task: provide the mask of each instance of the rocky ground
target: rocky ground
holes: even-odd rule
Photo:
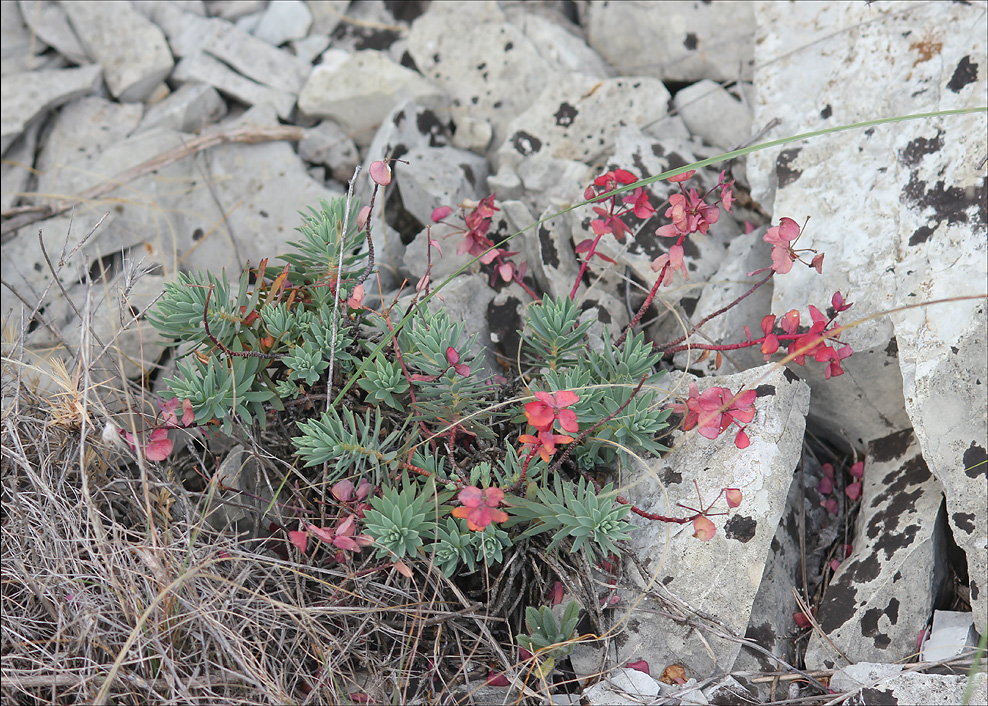
[[[985,3],[454,2],[145,0],[137,3],[2,2],[2,308],[4,324],[4,434],[18,405],[11,395],[29,377],[40,397],[60,391],[50,374],[61,362],[70,374],[95,339],[130,380],[162,379],[155,329],[138,316],[180,270],[240,270],[285,251],[303,208],[344,193],[355,169],[387,155],[400,160],[375,222],[380,302],[425,274],[432,209],[497,193],[496,233],[512,234],[577,203],[594,176],[617,166],[644,178],[747,145],[887,117],[984,107],[988,101],[988,18]],[[985,112],[967,112],[864,127],[773,147],[701,170],[697,178],[709,188],[726,167],[738,182],[739,201],[686,256],[690,282],[667,291],[646,333],[665,341],[746,291],[746,274],[771,262],[764,229],[784,216],[810,222],[800,245],[826,253],[823,274],[797,267],[703,330],[713,341],[737,341],[766,314],[828,306],[836,290],[854,303],[845,376],[826,380],[819,365],[780,370],[739,352],[716,371],[713,359],[678,353],[670,387],[694,380],[733,387],[757,381],[766,411],[746,450],[693,437],[627,479],[638,502],[692,502],[692,478],[704,473],[711,487],[739,485],[751,500],[710,543],[697,542],[686,529],[644,525],[631,544],[640,562],[628,570],[622,600],[608,617],[621,639],[577,648],[569,662],[583,692],[553,695],[554,703],[752,703],[784,700],[818,677],[853,703],[960,703],[966,686],[976,689],[969,703],[986,701],[984,671],[969,681],[961,668],[919,669],[914,665],[966,656],[985,630],[988,601],[986,266]],[[604,251],[620,265],[594,268],[579,301],[615,333],[629,322],[632,299],[652,283],[651,261],[668,247],[644,224],[635,238]],[[509,360],[526,295],[517,285],[496,287],[479,264],[443,289],[443,306]],[[579,267],[573,246],[586,238],[586,208],[549,219],[521,236],[532,287],[548,294],[567,294]],[[79,687],[70,680],[44,682],[45,660],[7,664],[21,638],[6,620],[13,603],[4,605],[4,692],[12,699]],[[826,462],[842,471],[863,460],[860,498],[826,492]],[[4,600],[22,547],[11,539],[17,515],[4,513]],[[431,265],[434,282],[462,267],[454,238]],[[519,697],[511,688],[482,687],[469,698],[499,703]],[[31,589],[40,606],[58,602],[55,588],[38,576]],[[683,667],[687,687],[658,679],[671,664]],[[798,600],[813,604],[811,626],[797,626]],[[263,684],[252,698],[297,697]],[[659,182],[649,188],[660,204],[673,190]],[[8,503],[8,447],[4,438],[4,504]],[[370,197],[366,179],[359,179],[357,196]],[[640,659],[652,675],[625,666]]]

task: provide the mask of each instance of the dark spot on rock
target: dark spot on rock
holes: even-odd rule
[[[886,690],[867,687],[861,689],[859,693],[848,699],[845,703],[849,706],[899,706],[899,701],[893,694]]]
[[[462,162],[459,166],[463,172],[467,181],[472,187],[476,188],[476,177],[470,165],[463,163]]]
[[[854,616],[855,610],[856,590],[854,586],[855,581],[848,578],[849,574],[845,572],[839,580],[831,584],[827,589],[817,617],[824,632],[830,634],[841,627]],[[852,560],[856,565],[860,560]]]
[[[42,271],[42,266],[38,262],[34,263],[33,268],[36,271]]]
[[[693,160],[685,160],[682,156],[675,152],[670,152],[667,156],[668,166],[669,170],[680,168],[692,163]],[[690,242],[688,238],[686,242]]]
[[[673,582],[674,581],[674,577],[670,576],[666,576],[660,581],[663,585],[667,586]],[[629,624],[630,626],[630,622],[629,620]]]
[[[988,454],[984,448],[972,441],[969,447],[963,454],[964,472],[968,477],[973,479],[979,476],[984,476],[988,477]]]
[[[830,118],[833,112],[831,104],[827,104],[820,112],[820,117],[825,120]]]
[[[393,116],[392,121],[395,126],[400,126],[404,120],[406,116],[404,110],[400,110]]]
[[[735,539],[745,544],[755,536],[757,526],[757,522],[754,518],[740,515],[734,515],[725,525],[725,536],[729,539]]]
[[[579,111],[573,106],[567,102],[562,102],[554,115],[557,126],[568,127],[573,123]]]
[[[258,215],[263,218],[267,218],[269,217],[269,213],[265,210],[262,209],[258,211]]]
[[[651,147],[653,155],[659,158],[663,158],[665,155],[665,150],[663,146],[659,143],[652,143]]]
[[[434,111],[430,109],[424,109],[416,116],[416,128],[420,135],[430,135],[429,146],[432,147],[442,146],[446,143],[443,124]]]
[[[697,35],[691,32],[687,34],[683,44],[687,50],[692,51],[696,50],[698,43]]]
[[[772,626],[768,621],[756,626],[749,624],[745,634],[746,638],[751,640],[770,651],[774,649],[777,636]],[[754,650],[750,650],[749,654],[754,655],[764,669],[775,669],[777,664],[774,660],[771,660],[763,654]]]
[[[479,96],[474,95],[476,96],[471,97],[470,101],[473,105],[477,105],[479,102]]]
[[[537,152],[541,149],[542,143],[538,138],[524,131],[518,131],[511,137],[511,143],[517,152],[524,156],[528,156]]]
[[[483,71],[486,67],[487,66],[486,62],[482,62],[475,67],[479,71]]]
[[[919,164],[926,155],[938,152],[943,148],[943,132],[938,130],[937,135],[929,139],[921,137],[916,138],[910,141],[900,154],[903,161],[907,166],[915,166]]]
[[[423,14],[426,8],[427,4],[420,0],[385,0],[383,4],[386,8],[396,20],[410,23]]]
[[[539,239],[541,255],[545,265],[553,269],[558,269],[560,264],[558,253],[551,237],[551,233],[543,223],[539,228]]]
[[[955,526],[969,534],[973,533],[975,529],[974,521],[975,519],[975,515],[971,513],[967,513],[957,512],[952,515],[952,519],[955,525]]]
[[[959,93],[961,89],[977,80],[978,70],[978,64],[971,62],[970,56],[965,56],[959,62],[951,79],[947,85],[948,89],[955,93]]]
[[[520,300],[513,296],[509,296],[503,304],[498,304],[496,299],[491,301],[487,310],[487,318],[490,331],[498,335],[497,351],[507,360],[514,360],[521,340],[518,332],[523,325],[519,311]]]
[[[665,469],[662,474],[662,481],[664,485],[680,484],[682,481],[682,474],[679,472],[672,469]]]
[[[801,152],[801,148],[796,147],[784,150],[778,155],[776,163],[776,171],[778,179],[778,187],[781,189],[795,182],[801,175],[803,171],[794,169],[790,166],[796,159]]]
[[[971,579],[969,583],[969,587],[970,595],[971,599],[976,601],[979,597],[980,593],[980,589],[979,586],[975,580]]]
[[[933,229],[928,226],[921,226],[911,235],[907,245],[914,246],[926,242],[930,236],[934,232]]]
[[[897,357],[898,353],[898,348],[896,336],[892,336],[885,350],[886,355],[893,358]]]
[[[403,52],[399,63],[403,66],[419,73],[421,73],[418,68],[413,58],[407,50]]]
[[[504,47],[504,51],[507,52],[512,50],[514,46],[512,42],[507,42]]]
[[[776,393],[776,389],[774,385],[769,385],[759,385],[756,389],[756,396],[759,398],[769,396],[774,396]]]
[[[874,128],[872,127],[873,128],[869,128],[864,131],[865,136],[870,137],[874,134]]]
[[[902,190],[903,201],[920,211],[931,207],[939,221],[946,221],[950,224],[966,223],[970,221],[968,211],[974,208],[975,222],[980,225],[988,222],[988,202],[983,181],[979,184],[966,189],[954,186],[947,187],[942,179],[931,187],[914,172]]]
[[[204,232],[202,228],[196,228],[192,234],[192,240],[197,241],[201,240],[204,235]]]
[[[786,380],[791,383],[801,380],[801,378],[794,372],[788,368],[783,368],[783,374]]]
[[[681,306],[688,317],[692,317],[698,303],[699,296],[695,297],[683,297],[680,301]]]
[[[864,613],[861,619],[861,636],[873,638],[875,647],[882,649],[886,649],[891,642],[890,637],[885,633],[879,631],[879,621],[883,614],[888,617],[892,625],[896,625],[899,603],[897,599],[891,598],[887,607],[884,611],[879,608],[871,608]]]
[[[907,429],[902,431],[896,432],[871,442],[869,450],[872,457],[875,462],[885,462],[900,458],[904,455],[914,438],[912,429]]]

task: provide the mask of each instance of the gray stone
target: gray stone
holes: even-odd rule
[[[171,78],[179,83],[193,82],[209,84],[217,90],[250,106],[271,106],[281,118],[288,119],[295,105],[296,98],[294,94],[259,84],[235,72],[224,63],[205,53],[197,53],[183,57],[175,68]]]
[[[562,74],[574,72],[584,74],[599,79],[609,78],[610,74],[606,63],[599,54],[588,46],[584,36],[578,36],[580,28],[573,26],[561,16],[549,17],[539,11],[545,8],[533,5],[519,4],[504,8],[508,20],[522,30],[540,53],[542,57],[553,69]]]
[[[752,111],[716,82],[705,79],[683,89],[677,93],[673,100],[673,104],[692,135],[696,136],[726,152],[737,148],[750,137],[752,120]]]
[[[319,56],[329,47],[330,41],[329,35],[310,35],[301,39],[289,42],[289,45],[297,58],[307,63],[314,64]]]
[[[610,153],[622,125],[643,125],[659,119],[666,114],[669,94],[661,82],[654,78],[610,79],[602,81],[582,75],[572,75],[564,81],[552,83],[531,102],[529,107],[506,126],[504,143],[498,148],[495,163],[498,169],[504,166],[516,167],[524,158],[535,155],[593,163]],[[613,117],[619,114],[622,120],[616,122]]]
[[[268,5],[253,33],[257,37],[277,47],[291,40],[297,40],[305,37],[313,23],[313,17],[306,3],[301,0],[272,0]]]
[[[207,84],[190,82],[183,85],[163,100],[149,107],[137,130],[138,132],[153,127],[161,127],[189,133],[200,132],[206,126],[217,122],[227,113],[227,106],[213,86]]]
[[[619,647],[618,659],[644,659],[651,665],[683,664],[688,674],[707,675],[717,670],[730,671],[741,645],[694,627],[661,616],[649,608],[670,605],[682,610],[710,615],[738,634],[744,634],[775,532],[781,518],[801,448],[810,392],[806,385],[767,365],[735,376],[699,380],[701,388],[719,384],[732,390],[757,389],[756,414],[746,431],[751,443],[746,449],[735,448],[733,429],[710,441],[694,431],[673,433],[674,449],[663,459],[650,459],[621,485],[626,498],[648,512],[680,517],[688,512],[676,506],[677,502],[695,508],[699,502],[689,469],[705,469],[698,480],[705,508],[722,488],[739,488],[744,495],[741,505],[724,517],[711,518],[718,530],[711,540],[704,542],[693,537],[692,524],[676,525],[631,518],[639,528],[630,539],[631,548],[641,558],[647,576],[628,566],[628,578],[639,590],[625,594],[621,605],[636,606],[626,639]],[[669,373],[660,384],[673,397],[686,397],[692,376]],[[715,512],[728,510],[722,497],[714,507]],[[619,610],[615,621],[628,618]]]
[[[553,206],[558,211],[567,207],[574,202],[582,200],[582,192],[593,177],[592,172],[583,161],[557,158],[546,155],[533,155],[516,166],[517,173],[522,183],[523,191],[519,198],[527,203],[532,210],[539,211]]]
[[[174,64],[166,39],[161,30],[133,8],[132,3],[116,2],[69,2],[61,5],[87,54],[102,67],[104,80],[111,94],[122,102],[141,102],[150,96],[170,73]]]
[[[430,224],[432,211],[439,206],[455,206],[466,200],[477,200],[487,195],[480,193],[480,189],[486,186],[487,164],[485,159],[473,153],[450,146],[437,147],[419,146],[408,151],[401,159],[409,164],[397,164],[394,170],[395,178],[405,209],[423,224]]]
[[[309,117],[334,119],[361,147],[371,144],[373,132],[394,107],[403,100],[412,99],[426,107],[441,108],[447,101],[442,91],[415,72],[394,62],[378,51],[366,50],[349,55],[336,49],[323,55],[323,63],[315,67],[299,96],[299,109]]]
[[[310,34],[331,35],[341,21],[350,4],[350,0],[305,0],[314,20],[310,30]]]
[[[209,5],[209,14],[214,17],[218,17],[230,21],[234,21],[246,15],[262,12],[268,3],[268,0],[210,0]]]
[[[44,112],[95,90],[101,79],[101,68],[96,64],[70,69],[34,71],[4,76],[0,89],[0,99],[4,105],[0,122],[0,153],[5,152],[9,146],[25,129],[32,120]]]
[[[499,198],[512,199],[517,199],[523,197],[523,191],[521,179],[513,169],[507,168],[503,168],[496,173],[489,175],[487,183],[489,192],[496,194]]]
[[[66,58],[72,62],[80,65],[89,63],[92,59],[83,47],[69,23],[61,3],[45,0],[19,0],[18,4],[24,21],[44,43],[53,47]],[[3,6],[13,8],[16,4],[7,2]],[[5,17],[5,27],[7,22]]]
[[[950,706],[964,702],[966,690],[969,685],[969,678],[963,675],[950,675],[928,674],[903,671],[903,665],[861,662],[838,670],[831,678],[830,687],[838,692],[856,692],[843,702],[852,706],[881,703],[910,704],[927,704],[933,706]],[[988,682],[985,672],[977,671],[970,678],[972,689],[967,704],[988,703]]]
[[[0,210],[7,211],[21,198],[31,182],[40,125],[36,120],[26,130],[8,149],[0,166]]]
[[[239,73],[255,82],[284,93],[297,94],[308,77],[312,67],[286,51],[280,50],[224,21],[217,19],[205,20],[194,15],[164,10],[158,14],[158,20],[167,34],[173,51],[177,57],[187,57],[202,52],[209,54]]]
[[[469,116],[463,116],[456,121],[455,125],[456,129],[453,135],[453,145],[458,148],[472,151],[483,155],[490,145],[493,135],[493,129],[489,122]]]
[[[932,626],[928,635],[921,646],[920,662],[944,661],[959,657],[977,645],[978,636],[974,628],[974,620],[971,612],[935,610],[933,614]]]
[[[306,161],[323,165],[330,169],[333,177],[346,184],[353,175],[354,170],[359,163],[359,152],[353,141],[337,123],[327,120],[319,123],[306,131],[305,137],[299,142],[299,156]]]
[[[591,706],[631,706],[643,703],[649,703],[660,694],[660,684],[649,675],[637,670],[625,667],[612,670],[604,679],[584,690],[583,697]]]
[[[851,319],[944,298],[983,295],[986,276],[986,223],[982,178],[973,169],[985,152],[983,116],[974,114],[911,121],[853,131],[748,155],[748,172],[755,200],[774,209],[776,217],[813,218],[798,246],[827,252],[823,277],[799,265],[775,282],[775,309],[826,303],[836,289],[856,304]],[[984,468],[986,429],[983,381],[988,373],[984,362],[985,312],[983,300],[924,306],[867,321],[841,335],[856,353],[844,363],[847,374],[823,384],[811,367],[807,378],[814,390],[813,414],[825,432],[836,438],[846,429],[857,445],[912,425],[929,466],[944,487],[952,532],[968,556],[973,608],[979,631],[985,631],[988,595],[980,583],[988,571],[988,525]],[[935,61],[916,40],[932,23],[965,26],[976,21],[978,9],[957,5],[944,14],[929,6],[910,6],[878,27],[867,24],[868,11],[859,6],[802,6],[793,13],[767,2],[758,13],[755,125],[784,115],[787,135],[869,120],[877,115],[907,115],[935,109],[976,108],[984,103],[988,77],[971,71],[970,57],[986,55],[988,40],[979,32],[949,33],[937,40]],[[789,54],[794,37],[807,49]],[[874,87],[891,83],[895,89],[875,92]],[[801,75],[797,86],[786,77]],[[854,27],[853,46],[846,32]]]
[[[712,4],[689,1],[654,3],[627,3],[601,2],[590,2],[581,25],[587,28],[589,44],[622,74],[632,76],[652,76],[666,81],[689,82],[705,79],[720,81],[731,80],[751,67],[755,24],[755,5],[751,3]],[[779,40],[792,41],[786,34],[779,34]]]
[[[544,87],[556,77],[556,71],[542,57],[538,48],[518,27],[505,21],[504,12],[494,2],[472,2],[468,3],[433,3],[427,12],[414,21],[408,39],[408,52],[423,75],[443,89],[449,95],[454,116],[464,113],[492,123],[494,147],[503,141],[507,122],[528,108]]]
[[[895,662],[906,659],[916,651],[916,637],[924,629],[940,596],[944,595],[948,585],[944,519],[940,512],[944,489],[929,470],[911,429],[870,442],[865,460],[860,508],[851,557],[838,568],[819,605],[817,618],[827,638],[812,633],[804,658],[808,669],[825,669],[846,664],[833,650],[832,643],[853,662]]]
[[[555,213],[555,209],[551,208],[543,213],[533,235],[526,238],[527,247],[526,254],[532,265],[531,270],[542,291],[554,297],[568,296],[577,280],[580,266],[580,262],[573,249],[575,243],[582,239],[574,239],[572,230],[574,221],[566,217],[550,218]],[[585,292],[585,285],[581,285]]]

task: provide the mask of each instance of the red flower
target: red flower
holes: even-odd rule
[[[549,431],[557,418],[563,430],[573,433],[580,431],[575,412],[566,408],[579,401],[579,397],[573,392],[564,390],[552,394],[542,391],[534,391],[536,401],[525,404],[525,414],[530,425],[541,431]]]
[[[800,236],[800,227],[793,219],[785,217],[780,220],[780,225],[769,228],[763,238],[765,242],[772,245],[771,255],[773,263],[771,269],[780,274],[784,274],[790,271],[793,263],[798,258],[791,245]]]
[[[756,391],[750,390],[736,396],[728,388],[713,386],[700,393],[695,383],[690,383],[690,393],[685,405],[677,403],[670,406],[675,411],[686,414],[683,428],[687,431],[698,426],[698,433],[709,439],[713,439],[733,424],[737,424],[740,429],[735,439],[735,445],[739,448],[745,448],[750,444],[742,424],[751,423],[755,413],[754,402],[757,396]]]
[[[469,486],[461,490],[457,497],[463,506],[454,509],[452,513],[454,517],[467,519],[470,531],[482,531],[485,527],[494,522],[505,522],[509,516],[503,511],[496,509],[504,497],[504,492],[497,488],[480,489],[474,486]]]
[[[569,435],[555,434],[548,430],[538,432],[538,436],[527,434],[519,435],[519,441],[528,449],[537,449],[542,460],[548,463],[556,451],[556,444],[563,444],[570,443],[575,439]]]

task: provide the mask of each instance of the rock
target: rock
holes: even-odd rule
[[[531,264],[531,270],[542,291],[554,297],[568,296],[577,280],[580,267],[580,262],[573,250],[575,242],[579,242],[582,238],[575,238],[572,231],[573,221],[565,217],[552,218],[556,209],[550,208],[542,214],[534,236],[526,237],[526,255]]]
[[[561,74],[579,73],[599,79],[605,79],[611,75],[605,62],[598,53],[588,46],[584,36],[579,36],[580,28],[573,25],[561,16],[548,17],[539,12],[545,8],[538,6],[522,4],[504,7],[508,21],[520,28],[529,39],[549,66]]]
[[[342,20],[350,4],[350,0],[306,0],[306,4],[312,16],[313,20],[309,35],[331,35]]]
[[[305,37],[313,23],[313,17],[306,3],[301,0],[272,0],[268,5],[253,33],[257,37],[276,47],[281,45],[290,40],[297,40]]]
[[[73,63],[81,65],[90,63],[93,59],[83,47],[69,23],[66,13],[61,4],[47,0],[19,0],[16,6],[20,6],[20,11],[24,21],[44,43],[53,47],[63,56]],[[5,8],[15,8],[15,3],[4,3]],[[8,21],[5,17],[4,25],[6,29]]]
[[[567,80],[552,84],[531,101],[530,106],[507,125],[504,142],[497,151],[495,164],[499,170],[503,166],[517,167],[524,158],[537,154],[561,159],[581,161],[590,165],[610,152],[622,125],[643,125],[662,118],[666,113],[669,94],[661,82],[651,78],[597,80],[587,76],[571,75]],[[620,124],[611,118],[617,113],[621,115]]]
[[[593,1],[588,5],[582,24],[587,29],[589,45],[622,74],[630,76],[651,76],[666,81],[693,82],[703,79],[722,81],[734,79],[752,66],[755,23],[755,5],[747,3],[712,4],[687,1],[637,4]],[[779,36],[788,42],[792,39],[784,34]]]
[[[122,102],[141,102],[150,96],[170,73],[174,64],[166,39],[162,31],[134,9],[130,3],[94,3],[80,2],[61,5],[87,54],[102,67],[104,80],[111,94]]]
[[[287,119],[292,112],[296,99],[294,94],[261,85],[244,77],[232,70],[224,63],[205,53],[196,53],[184,57],[175,68],[171,79],[181,84],[186,82],[205,83],[211,85],[217,90],[250,106],[272,106],[280,118]]]
[[[985,144],[968,136],[983,133],[983,115],[959,115],[876,126],[748,155],[748,172],[755,199],[781,216],[812,219],[798,246],[826,252],[823,277],[799,265],[775,283],[774,310],[825,304],[836,289],[856,304],[850,319],[939,299],[984,294],[987,218],[982,178],[969,168],[982,158]],[[814,390],[812,411],[823,432],[837,439],[845,429],[856,445],[913,426],[928,466],[944,486],[951,529],[968,558],[973,608],[979,631],[984,632],[988,597],[981,583],[988,570],[988,525],[984,465],[974,471],[987,446],[983,390],[976,384],[988,375],[982,355],[986,329],[984,301],[963,301],[918,308],[867,321],[841,335],[856,352],[843,365],[848,373],[823,385],[811,368],[807,378]],[[832,12],[810,5],[790,14],[767,3],[760,6],[757,54],[755,124],[786,115],[786,134],[797,134],[887,115],[907,115],[935,109],[972,108],[983,104],[988,77],[971,71],[971,57],[986,55],[988,40],[979,33],[948,33],[931,45],[916,40],[934,23],[960,26],[975,20],[974,8],[953,5],[945,15],[927,6],[911,6],[878,27],[866,24],[865,8],[849,5]],[[894,85],[876,104],[875,85]],[[808,50],[787,54],[795,37]],[[854,27],[853,51],[845,30]],[[797,87],[785,77],[803,76]],[[838,66],[830,56],[847,55]],[[786,55],[769,67],[763,62]],[[878,55],[868,48],[882,46]]]
[[[692,135],[696,136],[726,152],[737,148],[749,138],[751,133],[752,115],[751,110],[717,83],[706,79],[680,90],[673,99],[673,104]]]
[[[516,200],[523,196],[523,191],[521,179],[514,170],[506,167],[500,170],[496,174],[488,175],[488,191],[495,194],[500,198]]]
[[[263,12],[269,0],[210,0],[209,5],[209,14],[214,17],[218,17],[230,21],[234,21],[246,15]]]
[[[328,35],[311,35],[301,39],[289,42],[289,45],[297,58],[307,63],[312,64],[316,63],[317,58],[327,49],[330,43],[330,39]]]
[[[968,650],[976,646],[978,636],[974,628],[973,614],[969,612],[934,610],[933,615],[932,627],[929,634],[923,642],[921,649],[920,660],[925,662],[944,661],[959,657]]]
[[[866,663],[862,662],[838,670],[831,678],[830,687],[838,692],[857,692],[842,702],[854,706],[883,703],[898,704],[964,704],[967,687],[972,687],[966,704],[988,703],[988,681],[984,672],[976,672],[969,678],[963,675],[946,675],[903,672],[903,665]]]
[[[663,460],[651,460],[623,483],[624,497],[648,512],[677,516],[687,513],[675,503],[696,507],[699,502],[689,469],[705,469],[698,478],[704,506],[717,498],[721,488],[740,488],[744,497],[741,505],[724,517],[712,517],[717,533],[706,543],[693,537],[692,524],[671,525],[630,516],[638,528],[629,543],[648,575],[642,575],[632,566],[626,567],[628,580],[641,591],[624,592],[622,604],[638,607],[630,617],[619,610],[613,620],[628,620],[628,638],[619,643],[617,659],[644,659],[651,665],[681,664],[689,674],[707,675],[719,670],[730,671],[741,646],[704,630],[702,620],[694,627],[663,617],[648,608],[655,606],[692,615],[694,611],[711,616],[740,636],[745,631],[753,603],[800,454],[809,395],[807,386],[783,371],[766,366],[732,376],[699,380],[701,388],[719,384],[736,392],[743,387],[758,390],[755,419],[746,427],[751,445],[741,451],[734,446],[732,431],[710,441],[693,432],[673,432],[674,449]],[[674,396],[686,397],[692,376],[669,373],[660,384]],[[728,508],[722,497],[713,508],[723,511]]]
[[[149,107],[137,130],[138,132],[153,127],[160,127],[190,133],[200,132],[205,126],[218,122],[226,113],[228,107],[215,89],[209,84],[189,82],[185,84],[162,101]]]
[[[437,206],[455,206],[466,200],[477,200],[488,195],[480,190],[486,186],[487,164],[485,159],[473,153],[450,146],[436,147],[420,146],[411,149],[401,158],[409,164],[398,164],[394,171],[404,208],[423,224],[431,224],[431,214]]]
[[[453,146],[458,148],[472,151],[478,154],[484,154],[490,145],[493,134],[493,129],[489,122],[469,116],[464,116],[456,121],[453,137]]]
[[[101,68],[93,64],[77,68],[34,71],[4,76],[0,89],[0,97],[4,107],[0,123],[0,153],[5,152],[11,143],[24,131],[31,120],[48,110],[68,102],[77,97],[93,92],[101,80]]]
[[[361,146],[370,145],[373,135],[372,130],[377,128],[395,105],[406,99],[413,99],[418,103],[427,107],[442,108],[447,100],[442,92],[415,72],[392,61],[380,52],[371,50],[360,51],[351,56],[338,50],[332,50],[323,55],[323,63],[315,68],[299,95],[299,109],[306,115],[315,118],[332,118]]]
[[[861,502],[851,557],[840,565],[826,591],[816,614],[827,640],[813,632],[804,657],[808,669],[826,669],[845,664],[830,645],[834,645],[852,662],[895,662],[906,659],[916,651],[916,637],[925,627],[934,607],[949,588],[948,564],[942,513],[943,489],[929,470],[913,433],[909,429],[870,443],[865,461]]]
[[[354,170],[359,163],[359,154],[355,144],[338,124],[332,121],[326,120],[307,130],[305,136],[299,143],[299,156],[308,162],[324,165],[331,170],[332,176],[340,182],[347,183],[353,175]]]
[[[517,167],[517,173],[522,183],[523,191],[520,197],[533,210],[537,211],[554,206],[557,212],[582,199],[582,192],[594,176],[583,160],[560,159],[546,155],[535,155],[522,161]]]
[[[556,74],[535,45],[518,27],[505,21],[504,14],[494,2],[472,2],[468,3],[433,3],[427,12],[413,22],[408,39],[408,52],[423,75],[444,90],[449,95],[454,113],[469,112],[470,116],[492,123],[494,147],[504,140],[506,123],[526,109]]]
[[[619,706],[648,703],[660,694],[660,688],[659,683],[649,675],[637,670],[629,668],[618,668],[611,671],[603,680],[584,690],[583,697],[591,706]]]
[[[32,172],[41,124],[37,121],[30,124],[27,129],[8,149],[0,166],[0,210],[6,211],[21,199],[33,177]]]
[[[172,49],[176,56],[185,58],[204,52],[245,77],[266,87],[285,93],[297,95],[307,79],[311,70],[311,66],[285,51],[273,47],[268,43],[222,20],[216,19],[205,20],[190,14],[161,10],[156,19],[168,35]]]
[[[360,0],[340,9],[346,15],[347,21],[339,23],[331,33],[333,48],[352,53],[364,50],[376,50],[384,53],[395,62],[409,67],[412,62],[402,61],[402,53],[396,45],[403,42],[402,37],[407,34],[410,22],[421,13],[422,3],[417,2],[403,3],[384,2],[383,0]]]

